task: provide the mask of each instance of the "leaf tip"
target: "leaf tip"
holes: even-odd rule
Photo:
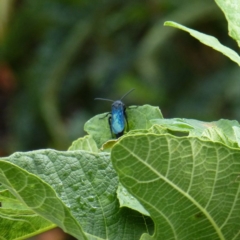
[[[164,26],[173,26],[174,24],[174,22],[170,21],[166,21],[165,23],[164,21]]]

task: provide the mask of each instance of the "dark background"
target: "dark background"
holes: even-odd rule
[[[186,33],[176,29],[162,26],[165,20],[175,21],[218,38],[221,42],[237,51],[237,44],[227,35],[227,23],[223,14],[216,4],[207,0],[179,1],[175,0],[155,1],[157,0],[141,1],[137,0],[123,1],[117,0],[113,1],[45,0],[37,1],[24,0],[20,1],[3,1],[1,6],[0,63],[0,152],[3,157],[17,151],[24,151],[49,147],[64,150],[77,138],[84,135],[83,126],[86,120],[98,113],[109,111],[111,103],[92,100],[96,97],[117,99],[132,88],[137,89],[124,100],[128,104],[148,104],[160,106],[165,118],[180,117],[210,121],[222,118],[239,119],[239,95],[238,66],[226,57],[194,39]]]
[[[186,33],[176,29],[163,26],[164,21],[171,20],[216,37],[225,45],[238,52],[237,44],[228,36],[227,22],[223,14],[214,1],[204,0],[164,0],[160,1],[154,0],[143,1],[139,0],[122,1],[118,0],[93,1],[67,0],[43,0],[39,1],[27,0],[16,1],[6,0],[0,2],[0,156],[6,156],[16,151],[25,151],[46,148],[54,148],[60,150],[66,150],[73,140],[84,135],[83,126],[86,121],[96,114],[110,110],[110,102],[94,101],[95,97],[118,99],[132,88],[136,89],[123,101],[129,105],[149,104],[159,106],[165,118],[181,117],[210,121],[226,118],[240,120],[239,106],[240,94],[239,68],[236,63],[232,62],[226,57],[194,39]]]

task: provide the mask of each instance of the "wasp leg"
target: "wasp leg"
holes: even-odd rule
[[[116,133],[116,138],[118,138],[122,136],[123,135],[123,131],[121,132],[117,134]]]

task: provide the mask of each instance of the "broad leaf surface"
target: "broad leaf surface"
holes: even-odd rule
[[[54,223],[60,227],[66,232],[70,233],[79,239],[87,239],[84,234],[80,226],[72,216],[69,210],[60,200],[53,189],[39,178],[29,173],[15,165],[9,162],[4,161],[0,160],[0,182],[7,187],[12,194],[26,205],[28,209],[25,209],[25,213],[27,216],[27,212],[34,217],[33,211],[35,214],[35,218],[37,217],[36,213]],[[8,231],[3,233],[4,235],[0,236],[4,239],[16,239],[20,233],[19,239],[22,239],[21,233],[26,236],[27,231],[29,236],[35,232],[36,234],[38,229],[38,224],[41,221],[30,222],[29,217],[25,219],[21,218],[17,213],[16,218],[12,215],[12,219],[19,222],[15,224],[19,229],[22,225],[24,226],[23,231],[18,232],[12,231],[11,227],[6,225],[12,223],[7,219],[1,219],[1,230],[4,226]],[[9,212],[16,208],[20,206],[16,204]],[[44,225],[46,229],[46,222],[43,222],[43,227]],[[30,230],[25,228],[30,225]],[[4,213],[3,209],[1,209],[1,214]],[[51,226],[53,224],[47,223]]]
[[[118,186],[118,178],[115,171],[112,167],[109,153],[91,153],[88,151],[74,151],[62,152],[51,150],[43,150],[24,153],[16,153],[11,156],[0,161],[0,181],[20,202],[24,204],[32,211],[59,226],[65,231],[79,239],[84,239],[83,232],[87,235],[88,239],[128,239],[130,240],[139,239],[142,234],[148,232],[153,232],[153,227],[152,220],[130,209],[124,208],[119,209],[119,204],[116,193]],[[0,223],[0,229],[7,224],[3,219]],[[28,229],[31,234],[34,229]],[[5,238],[9,240],[14,238]]]
[[[152,119],[159,118],[163,118],[160,110],[159,107],[155,107],[148,105],[144,105],[142,106],[131,106],[127,108],[126,112],[128,119],[129,126],[129,130],[142,129],[146,129],[150,127],[151,126],[150,121]],[[96,142],[99,149],[102,145],[109,140],[112,139],[110,128],[108,122],[108,118],[107,113],[103,113],[95,116],[86,122],[84,129],[88,134],[92,136]]]
[[[230,36],[237,41],[237,42],[240,47],[240,15],[239,17],[240,9],[240,4],[239,0],[215,0],[215,1],[224,13],[226,18],[228,22],[228,30]]]
[[[237,180],[240,172],[240,150],[229,148],[223,144],[206,141],[193,137],[176,137],[168,134],[162,135],[150,134],[123,137],[112,149],[112,159],[114,166],[118,173],[121,182],[133,196],[135,196],[149,213],[155,224],[155,232],[153,236],[145,234],[141,239],[179,239],[183,240],[196,239],[223,239],[227,240],[234,239],[240,239],[240,185]]]
[[[197,39],[204,44],[220,52],[235,62],[240,66],[240,57],[236,52],[229,48],[223,45],[214,37],[197,31],[174,22],[168,21],[164,23],[165,26],[169,26],[177,28],[187,32],[192,36]]]
[[[0,200],[1,204],[0,213],[0,226],[1,232],[0,239],[4,240],[15,239],[25,239],[30,238],[33,232],[34,234],[51,229],[57,226],[38,215],[33,211],[31,210],[25,205],[13,196],[9,191],[5,190],[0,192]],[[11,230],[14,229],[14,231]]]

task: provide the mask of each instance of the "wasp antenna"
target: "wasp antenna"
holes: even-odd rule
[[[132,89],[126,93],[120,100],[121,100],[133,91],[136,89]]]
[[[107,101],[114,102],[114,101],[110,99],[100,98],[96,98],[93,100],[100,100]]]

